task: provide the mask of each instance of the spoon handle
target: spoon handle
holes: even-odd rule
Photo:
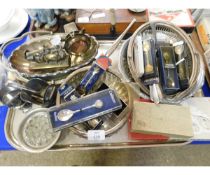
[[[186,72],[184,62],[183,62],[179,64],[178,67],[179,76],[181,80],[188,78],[186,76]],[[178,57],[179,62],[182,58],[182,54],[178,55]]]
[[[152,73],[153,71],[153,67],[150,63],[150,62],[151,58],[150,60],[151,56],[150,52],[146,51],[147,52],[144,51],[146,59],[145,70],[146,73]]]
[[[83,108],[73,111],[73,114],[75,114],[75,113],[83,111],[89,109],[96,107],[96,103],[93,104],[89,106],[87,106]]]
[[[80,111],[82,111],[96,107],[95,106],[95,104],[93,104],[93,105],[85,107],[80,109]]]
[[[86,88],[87,86],[90,82],[91,80],[92,82],[92,78],[96,75],[95,74],[99,73],[98,72],[94,70],[92,73],[91,77],[89,78],[84,87]]]

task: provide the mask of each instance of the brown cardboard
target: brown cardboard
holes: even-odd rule
[[[193,137],[192,121],[189,107],[178,106],[176,105],[157,104],[134,101],[132,121],[131,130],[133,132],[140,132],[154,134],[161,134],[166,135],[172,137],[176,136],[178,139],[181,138],[189,138]]]

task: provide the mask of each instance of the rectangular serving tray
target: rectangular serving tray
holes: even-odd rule
[[[181,140],[176,138],[172,138],[166,142],[159,141],[139,140],[130,140],[128,137],[128,126],[127,121],[118,131],[113,134],[106,137],[105,140],[95,141],[91,141],[86,138],[81,137],[75,134],[68,128],[63,130],[60,137],[58,141],[50,150],[55,151],[82,149],[109,149],[130,148],[149,147],[170,146],[174,146],[183,145],[187,144],[191,142],[190,140]],[[18,150],[23,151],[23,148],[19,144],[17,138],[18,127],[23,119],[26,117],[26,113],[21,110],[10,108],[8,111],[7,116],[5,122],[5,133],[7,141],[15,148]],[[123,41],[122,41],[110,58],[112,59],[112,64],[111,69],[115,72],[119,74],[118,66],[119,58],[119,52]],[[106,51],[112,45],[113,41],[99,41],[100,45],[99,49],[98,56]],[[32,108],[36,108],[40,106],[34,105],[33,104]]]

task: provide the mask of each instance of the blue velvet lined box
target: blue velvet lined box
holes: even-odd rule
[[[170,95],[177,92],[180,88],[179,82],[176,65],[175,56],[174,52],[173,47],[169,46],[163,46],[158,49],[158,58],[160,77],[162,85],[162,88],[165,94]],[[170,61],[170,65],[169,63],[167,64],[164,58],[164,53],[167,52],[170,54],[169,56],[171,60]],[[171,83],[172,85],[173,86],[169,86],[169,82],[167,81],[171,80],[174,84]],[[170,72],[170,76],[169,74]]]
[[[96,62],[94,63],[93,63],[90,69],[89,71],[88,69],[88,71],[83,78],[80,83],[79,88],[84,89],[85,93],[88,93],[92,88],[95,84],[96,82],[105,71],[106,70],[102,69]]]
[[[146,43],[148,44],[150,49],[149,50],[148,52],[144,51],[143,52],[144,60],[144,74],[143,76],[144,84],[147,85],[151,84],[149,80],[149,84],[147,80],[149,79],[153,79],[158,77],[158,72],[157,68],[156,57],[155,44],[153,39],[150,39],[148,40],[143,41],[143,50],[144,50],[144,42],[148,42]],[[147,68],[148,64],[152,66],[153,68],[153,70],[151,72],[147,72]]]
[[[118,110],[122,108],[122,103],[120,100],[117,96],[114,90],[109,89],[105,89],[107,90],[100,91],[80,98],[63,104],[59,106],[51,107],[49,110],[50,121],[52,125],[54,131],[56,131],[78,124],[103,115]],[[63,110],[67,110],[76,111],[85,108],[94,104],[96,100],[100,100],[103,102],[103,106],[100,108],[90,108],[86,110],[82,110],[74,114],[70,119],[66,121],[62,121],[58,119],[58,113]]]

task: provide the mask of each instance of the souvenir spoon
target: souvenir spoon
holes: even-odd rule
[[[143,49],[145,53],[146,57],[146,63],[145,72],[148,73],[152,72],[153,71],[153,67],[150,63],[149,57],[149,53],[148,53],[150,49],[150,48],[149,44],[144,42],[143,45]]]
[[[174,80],[170,77],[170,73],[169,68],[165,68],[167,69],[167,87],[174,87],[175,85]],[[164,52],[163,56],[164,58],[165,64],[167,64],[165,65],[170,64],[170,54],[169,56],[168,52]]]
[[[179,62],[182,58],[182,54],[184,50],[184,45],[182,44],[183,45],[179,45],[175,47],[175,52],[178,56],[178,60]],[[186,75],[185,73],[184,64],[179,64],[178,67],[180,79],[185,79]]]
[[[94,104],[90,106],[85,107],[74,111],[68,109],[64,109],[59,112],[57,116],[57,118],[61,121],[66,121],[70,119],[75,113],[86,110],[92,108],[101,108],[103,105],[103,101],[101,100],[96,100]]]

